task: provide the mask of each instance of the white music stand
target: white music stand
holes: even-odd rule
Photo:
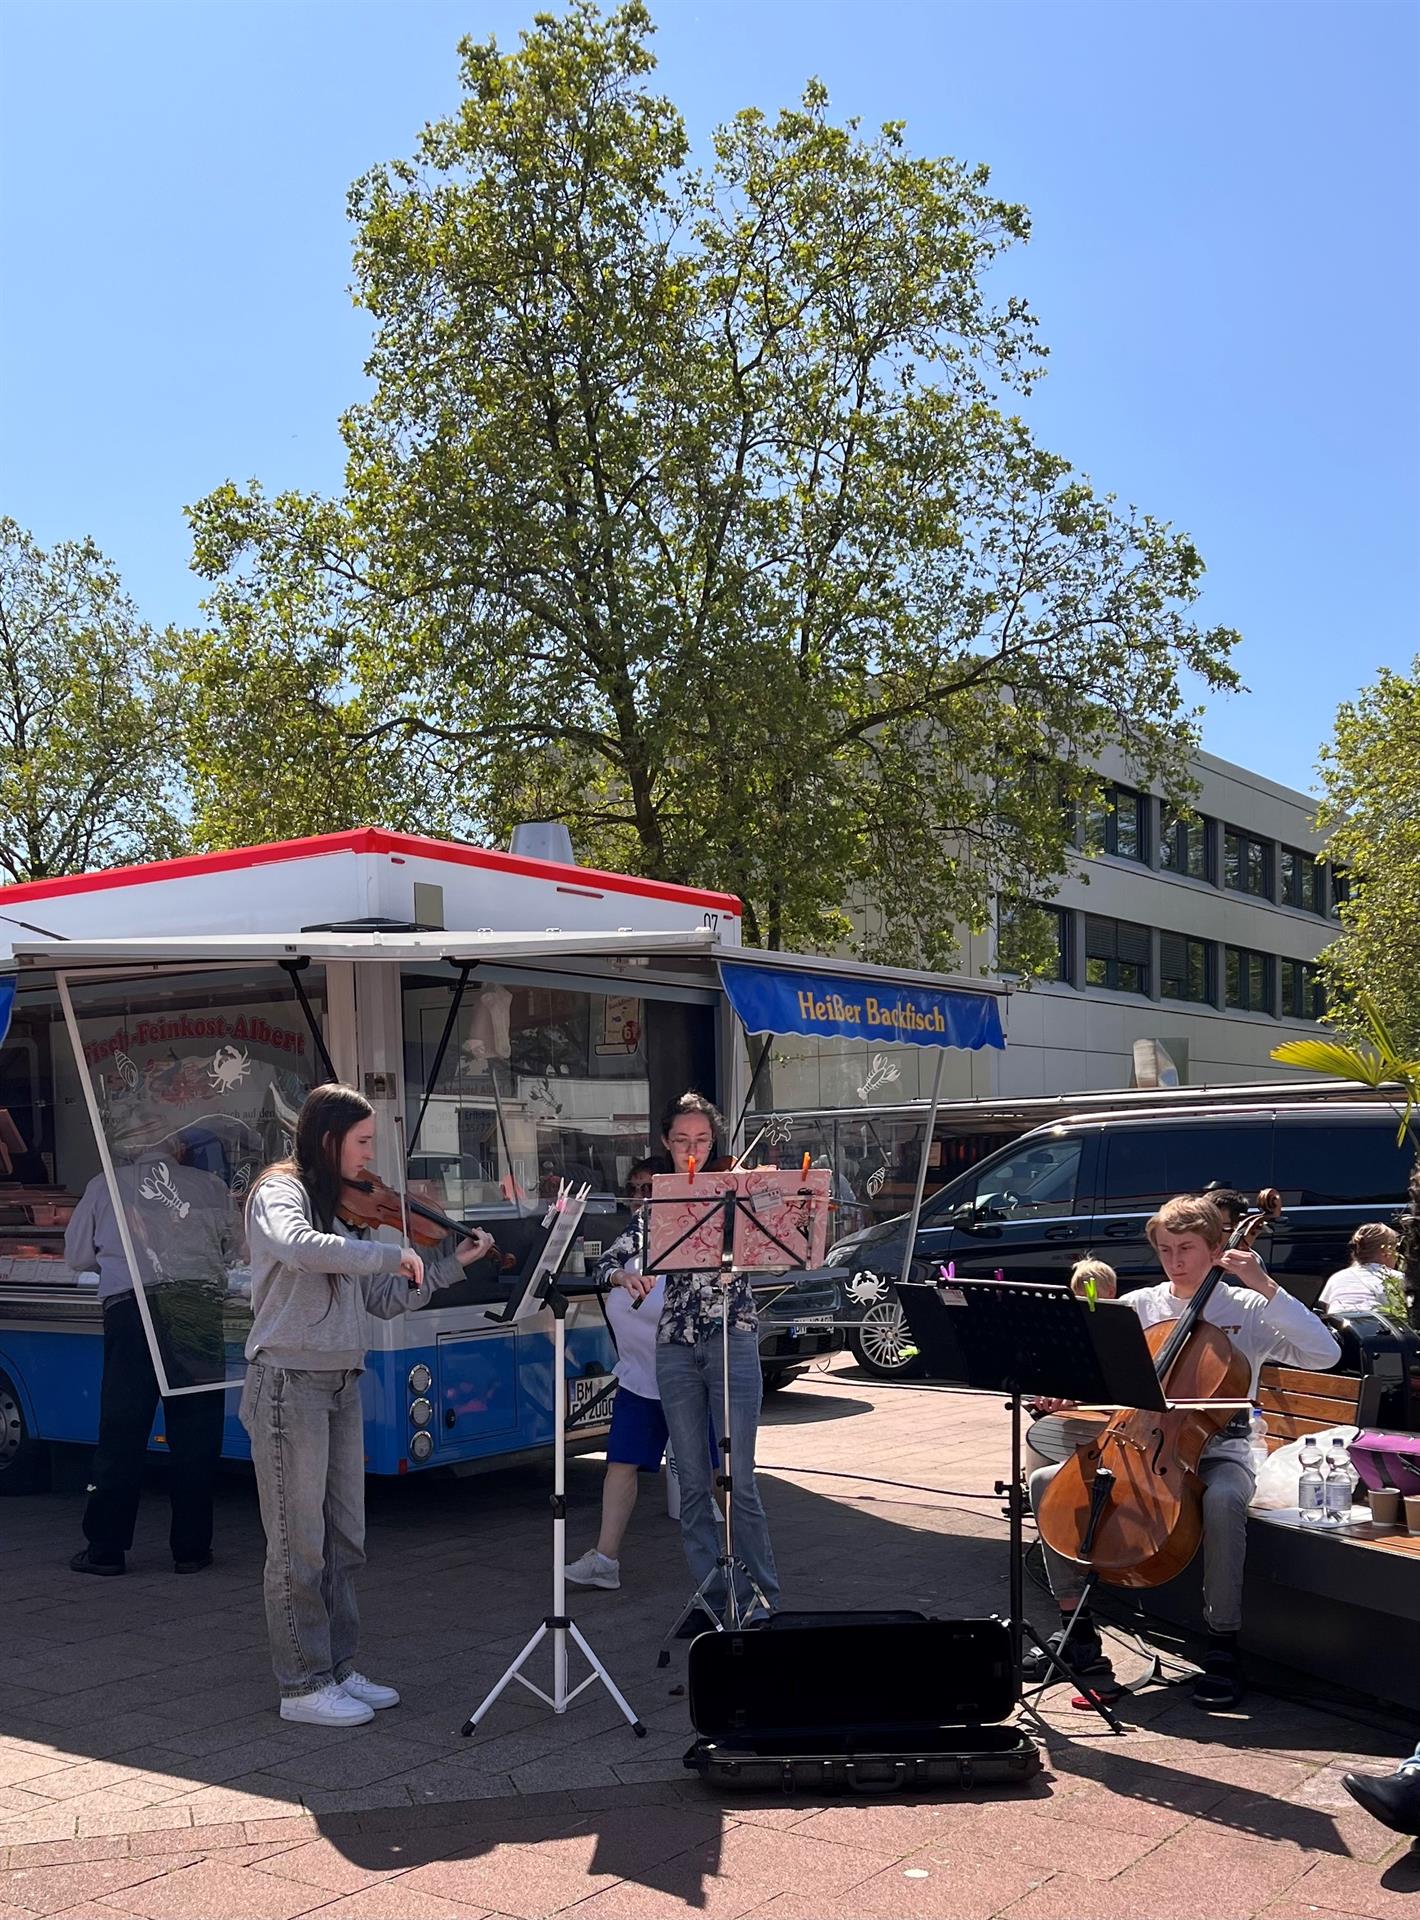
[[[547,1308],[554,1320],[553,1392],[554,1442],[552,1609],[461,1730],[469,1738],[508,1686],[515,1679],[560,1716],[581,1693],[598,1681],[605,1687],[637,1737],[644,1737],[647,1731],[570,1615],[566,1607],[565,1500],[565,1442],[566,1428],[565,1323],[570,1302],[567,1292],[557,1282],[583,1213],[589,1187],[571,1191],[564,1182],[542,1223],[548,1234],[541,1247],[535,1246],[524,1268],[522,1290],[509,1301],[502,1318],[520,1322]],[[553,1691],[549,1694],[522,1671],[547,1635],[552,1635]],[[582,1652],[592,1670],[576,1686],[568,1686],[568,1639]]]

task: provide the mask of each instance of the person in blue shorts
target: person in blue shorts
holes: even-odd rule
[[[624,1287],[609,1287],[604,1308],[618,1356],[614,1371],[619,1385],[614,1399],[602,1499],[601,1525],[597,1543],[566,1568],[566,1579],[573,1584],[615,1590],[620,1587],[620,1549],[637,1499],[640,1474],[658,1472],[665,1454],[668,1433],[656,1379],[656,1339],[664,1297],[664,1279],[658,1278],[638,1309]],[[634,1162],[627,1179],[626,1200],[637,1209],[650,1197],[652,1176],[659,1164],[649,1158]],[[632,1230],[639,1229],[643,1216],[638,1210]]]

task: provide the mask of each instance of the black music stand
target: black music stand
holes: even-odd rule
[[[1024,1711],[1041,1726],[1035,1706],[1023,1697],[1021,1668],[1027,1635],[1062,1680],[1069,1681],[1117,1734],[1125,1730],[1108,1705],[1067,1662],[1070,1633],[1098,1578],[1092,1572],[1058,1651],[1052,1650],[1024,1617],[1024,1504],[1021,1417],[1023,1395],[1036,1394],[1097,1406],[1128,1406],[1163,1411],[1167,1405],[1138,1316],[1123,1302],[1088,1303],[1059,1286],[955,1278],[937,1286],[899,1282],[899,1297],[928,1374],[979,1390],[1008,1393],[1013,1427],[1010,1482],[997,1481],[995,1490],[1006,1497],[1010,1533],[1010,1620],[1016,1687]]]
[[[668,1248],[659,1249],[652,1258],[649,1225],[645,1236],[646,1264],[659,1272],[698,1270],[687,1245],[718,1215],[720,1219],[722,1430],[719,1438],[720,1466],[714,1481],[721,1495],[722,1538],[715,1565],[691,1594],[664,1637],[656,1665],[662,1669],[670,1663],[671,1644],[692,1620],[703,1619],[709,1632],[738,1632],[747,1622],[739,1598],[737,1575],[742,1575],[749,1590],[749,1613],[757,1610],[766,1620],[772,1611],[766,1595],[733,1549],[734,1493],[730,1390],[729,1291],[736,1274],[746,1278],[746,1270],[734,1267],[735,1227],[741,1213],[750,1217],[762,1238],[773,1246],[774,1271],[792,1271],[800,1256],[799,1249],[780,1238],[758,1214],[753,1199],[731,1186],[700,1201],[700,1214]],[[654,1176],[650,1206],[688,1204],[684,1194],[662,1196],[655,1191],[660,1176]],[[710,1596],[718,1588],[723,1588],[723,1618]],[[775,1297],[786,1288],[777,1286]]]

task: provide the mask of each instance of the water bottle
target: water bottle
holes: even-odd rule
[[[1299,1456],[1301,1469],[1298,1485],[1298,1507],[1302,1524],[1320,1524],[1325,1518],[1325,1488],[1321,1469],[1322,1457],[1314,1435],[1308,1435]]]
[[[1324,1489],[1324,1511],[1327,1522],[1335,1524],[1348,1522],[1353,1498],[1353,1483],[1345,1446],[1340,1435],[1333,1437],[1327,1456]]]
[[[1259,1409],[1254,1409],[1250,1417],[1248,1443],[1255,1477],[1261,1472],[1269,1457],[1267,1424],[1265,1414]]]

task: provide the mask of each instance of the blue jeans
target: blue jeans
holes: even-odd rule
[[[672,1341],[659,1344],[656,1350],[657,1382],[680,1480],[682,1546],[697,1586],[715,1572],[722,1540],[713,1509],[712,1470],[705,1443],[707,1416],[723,1448],[722,1335],[717,1329],[693,1344]],[[762,1376],[756,1335],[740,1331],[729,1336],[730,1424],[734,1551],[773,1608],[779,1604],[779,1586],[766,1518],[754,1474],[756,1434],[762,1395]],[[743,1606],[751,1602],[747,1588],[739,1593]]]
[[[296,1371],[250,1362],[240,1405],[240,1419],[250,1438],[267,1549],[264,1597],[273,1668],[283,1697],[307,1694],[344,1677],[355,1666],[359,1629],[353,1574],[365,1563],[364,1434],[359,1371]]]

